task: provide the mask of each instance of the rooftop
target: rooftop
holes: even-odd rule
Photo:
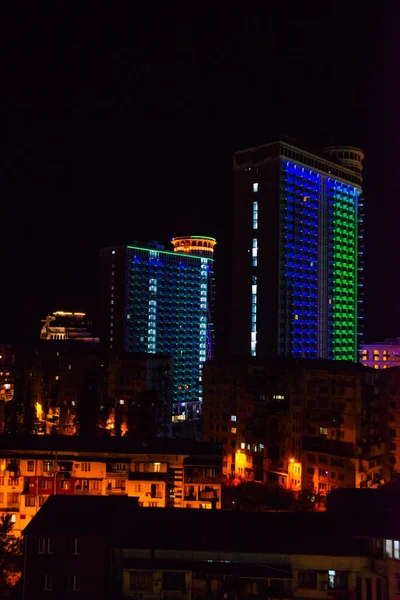
[[[25,529],[25,533],[88,533],[108,537],[110,544],[117,548],[192,550],[260,553],[338,555],[345,556],[366,556],[368,552],[367,537],[385,537],[389,532],[378,519],[358,519],[357,514],[318,512],[314,513],[276,512],[250,513],[238,511],[155,508],[139,508],[135,498],[102,497],[51,496]],[[399,538],[399,519],[390,522],[390,535]]]

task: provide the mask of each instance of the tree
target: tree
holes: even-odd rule
[[[22,565],[22,561],[21,540],[13,534],[13,524],[11,520],[11,513],[4,516],[0,517],[0,599],[9,597],[13,587],[20,577]]]
[[[23,419],[22,428],[22,432],[28,434],[32,434],[37,433],[38,428],[38,424],[35,405],[34,407],[32,400],[32,384],[30,379],[28,379],[27,388],[25,397],[24,402]]]
[[[87,377],[82,386],[80,396],[79,395],[75,418],[76,428],[78,433],[83,436],[94,437],[97,432],[97,428],[100,405],[100,396],[97,383]]]

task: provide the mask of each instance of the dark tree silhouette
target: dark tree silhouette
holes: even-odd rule
[[[78,434],[84,436],[92,437],[96,436],[100,409],[100,395],[97,383],[92,380],[87,376],[82,386],[78,400],[75,418],[76,428]]]
[[[22,566],[21,540],[13,535],[13,524],[11,521],[11,513],[0,517],[0,599],[9,597],[14,584],[19,578]]]

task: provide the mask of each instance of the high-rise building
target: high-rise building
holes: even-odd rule
[[[195,420],[200,414],[202,398],[202,364],[213,356],[214,339],[212,318],[214,300],[213,252],[216,242],[214,238],[198,236],[187,236],[172,239],[174,252],[166,250],[164,246],[154,242],[147,245],[136,244],[111,247],[101,250],[102,272],[102,294],[101,343],[111,351],[142,352],[170,355],[174,360],[174,399],[173,421]]]
[[[233,220],[232,351],[236,354],[258,356],[274,355],[358,361],[360,335],[363,260],[362,245],[362,161],[364,156],[361,150],[351,147],[327,147],[321,155],[313,154],[290,143],[281,141],[235,153],[233,159]]]

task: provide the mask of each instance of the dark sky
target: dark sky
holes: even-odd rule
[[[365,186],[367,217],[366,339],[400,335],[400,307],[395,285],[400,281],[400,261],[397,255],[400,193],[395,160],[395,140],[399,139],[399,54],[394,35],[398,16],[387,1],[385,12],[376,4],[369,10],[363,2],[325,3],[316,12],[303,3],[293,10],[284,2],[281,8],[265,2],[262,11],[244,3],[236,13],[230,4],[207,13],[199,3],[184,12],[174,12],[174,3],[148,3],[148,10],[126,12],[109,3],[106,11],[60,3],[45,10],[35,5],[31,13],[6,8],[1,16],[2,63],[0,104],[3,127],[0,159],[2,280],[0,342],[19,341],[39,333],[40,321],[49,311],[60,309],[87,310],[96,318],[98,298],[98,254],[102,245],[154,238],[165,242],[174,235],[197,234],[217,236],[219,244],[218,263],[220,308],[229,265],[231,178],[231,154],[236,150],[271,141],[281,132],[313,146],[331,143],[360,145],[365,151]]]

